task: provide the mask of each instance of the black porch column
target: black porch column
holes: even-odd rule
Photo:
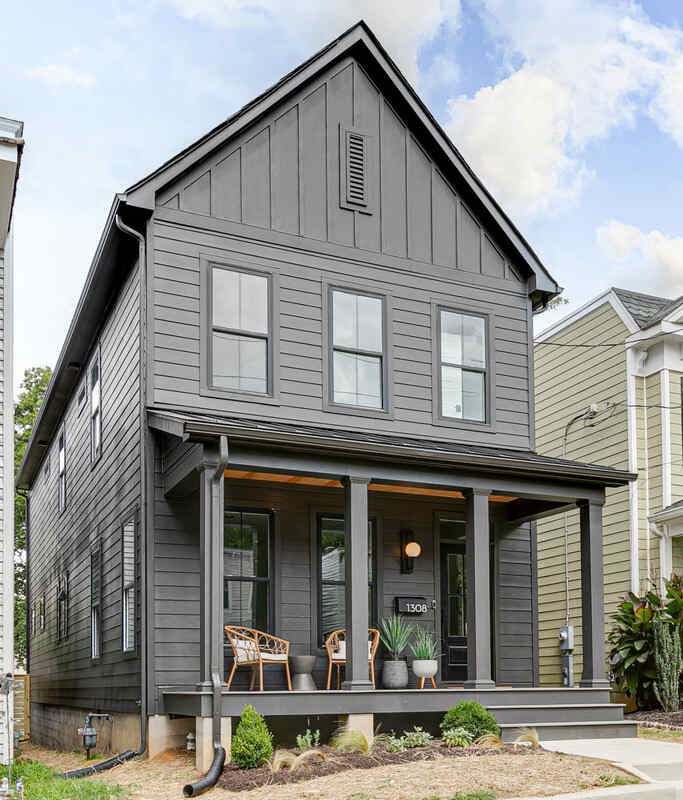
[[[200,468],[200,671],[201,687],[209,689],[214,685],[214,676],[220,683],[224,683],[223,582],[224,517],[224,467],[217,453],[210,452]]]
[[[490,544],[489,491],[474,489],[465,492],[467,610],[468,678],[464,685],[469,689],[489,688],[493,686],[491,664],[490,566]]]
[[[584,501],[580,505],[581,594],[582,600],[583,672],[579,686],[589,688],[609,688],[609,682],[606,678],[605,667],[606,656],[605,645],[602,519],[602,502]]]
[[[345,497],[345,592],[346,660],[344,690],[366,690],[372,687],[369,677],[368,654],[368,624],[369,616],[368,593],[368,477],[348,476],[344,479]]]

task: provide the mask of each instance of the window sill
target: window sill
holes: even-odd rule
[[[231,400],[239,402],[257,404],[265,404],[275,406],[281,405],[278,394],[263,394],[248,392],[244,392],[229,390],[223,390],[218,388],[202,385],[199,392],[200,396],[209,397],[218,399]]]
[[[368,407],[347,405],[327,400],[323,402],[323,409],[325,412],[370,418],[376,418],[394,420],[393,410],[389,409],[376,409]]]
[[[445,427],[473,432],[474,431],[491,432],[495,431],[495,421],[481,422],[471,420],[452,418],[434,414],[433,419],[433,425],[439,427]]]

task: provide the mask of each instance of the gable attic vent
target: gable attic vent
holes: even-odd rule
[[[362,134],[352,130],[346,130],[346,199],[348,204],[367,206],[367,158],[366,137]]]

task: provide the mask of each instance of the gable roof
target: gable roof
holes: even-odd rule
[[[261,118],[275,106],[294,93],[333,63],[346,56],[352,55],[365,65],[378,82],[384,83],[393,101],[401,104],[414,125],[425,137],[429,138],[454,169],[480,209],[524,263],[532,276],[532,289],[542,294],[546,300],[560,292],[560,288],[526,240],[476,175],[365,22],[361,20],[231,116],[125,191],[127,203],[153,210],[156,192],[177,178],[191,167]]]
[[[43,459],[46,445],[51,441],[80,375],[84,360],[95,339],[115,287],[120,280],[122,252],[132,257],[132,240],[117,228],[117,219],[144,232],[146,218],[154,209],[156,192],[259,119],[334,63],[347,56],[354,56],[383,87],[393,102],[401,108],[416,130],[429,140],[459,177],[468,193],[468,199],[516,254],[529,271],[529,289],[536,305],[541,305],[562,291],[526,240],[483,185],[366,24],[360,21],[230,117],[146,176],[115,197],[75,312],[17,475],[17,487],[29,488]]]
[[[642,329],[661,319],[680,302],[682,298],[673,301],[669,298],[665,298],[632,291],[615,287],[611,289],[617,295],[634,320],[638,327]]]

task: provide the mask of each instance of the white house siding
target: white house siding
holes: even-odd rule
[[[612,415],[602,415],[596,427],[586,428],[579,422],[572,427],[568,437],[567,457],[574,460],[606,465],[625,470],[629,469],[626,397],[626,363],[625,348],[554,347],[550,344],[540,343],[535,346],[536,440],[538,453],[555,456],[562,455],[562,431],[570,418],[593,403],[608,400],[621,404]],[[558,685],[561,681],[560,657],[556,633],[565,620],[564,531],[562,515],[538,521],[539,678],[542,685]],[[605,574],[605,605],[607,622],[621,595],[628,589],[630,577],[629,519],[628,487],[608,490],[603,515]],[[618,342],[628,335],[626,327],[608,302],[560,331],[544,342],[575,345]],[[576,640],[575,658],[576,680],[580,680],[582,647],[581,624],[579,530],[578,511],[568,515],[569,525],[570,623],[575,626]]]
[[[5,243],[4,249],[0,249],[0,409],[2,413],[0,418],[0,615],[1,634],[0,639],[0,668],[3,674],[11,673],[13,669],[14,654],[13,639],[13,594],[14,586],[13,563],[14,514],[13,491],[13,451],[12,354],[12,238],[10,233]],[[4,764],[8,759],[8,736],[5,697],[0,695],[0,758]]]

